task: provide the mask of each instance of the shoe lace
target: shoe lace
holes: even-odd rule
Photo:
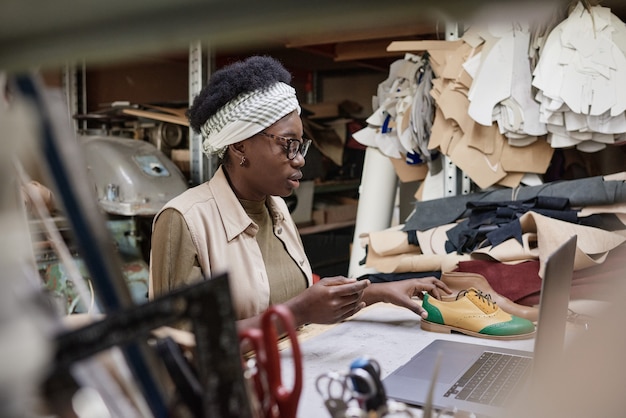
[[[475,289],[465,289],[467,290],[463,290],[458,293],[456,298],[457,300],[463,297],[469,293],[474,293],[481,301],[485,303],[490,307],[495,308],[496,306],[496,302],[492,299],[490,294],[489,293],[485,293],[479,290]]]

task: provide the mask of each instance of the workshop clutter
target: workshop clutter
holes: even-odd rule
[[[378,148],[386,155],[392,158],[400,158],[404,155],[413,154],[422,162],[431,161],[431,154],[426,147],[432,123],[432,101],[429,97],[429,91],[423,86],[430,86],[433,75],[428,59],[414,54],[406,54],[404,59],[396,60],[390,67],[389,77],[378,86],[377,96],[373,98],[374,113],[366,120],[368,126],[354,134],[355,139],[365,145]]]
[[[495,292],[501,301],[509,300],[501,306],[515,309],[510,313],[532,319],[536,313],[523,308],[538,305],[546,259],[565,238],[575,235],[579,237],[574,266],[574,277],[571,289],[571,299],[592,299],[603,300],[611,295],[615,281],[619,280],[625,240],[626,193],[625,172],[612,175],[549,183],[539,186],[518,188],[512,201],[510,190],[502,189],[417,202],[414,211],[405,223],[383,230],[362,234],[360,243],[366,250],[365,266],[399,280],[407,273],[429,274],[447,280],[452,275],[465,276],[465,285],[477,286],[485,293]]]
[[[105,412],[107,416],[126,417],[148,416],[145,408],[158,408],[158,416],[185,417],[251,417],[251,400],[247,395],[228,278],[226,273],[174,291],[141,304],[103,315],[79,317],[72,315],[64,318],[65,325],[74,324],[55,336],[52,361],[47,365],[43,396],[50,415],[65,416],[67,410],[83,396],[91,401],[80,406],[81,416],[96,416]],[[150,360],[152,367],[144,370],[140,380],[125,372],[125,364],[131,371],[138,362],[137,358]],[[126,363],[119,349],[136,361]],[[191,328],[191,332],[172,327],[175,325]],[[141,356],[132,350],[142,347]],[[88,390],[80,386],[89,383]]]
[[[365,417],[376,417],[399,416],[414,417],[413,412],[404,404],[387,398],[384,386],[381,377],[381,371],[379,363],[375,360],[366,356],[361,356],[352,361],[346,372],[330,371],[319,375],[316,380],[316,388],[332,418]]]
[[[433,73],[427,56],[423,57],[412,54],[406,54],[404,59],[397,60],[390,66],[389,77],[378,86],[377,93],[372,100],[374,112],[366,121],[368,125],[353,134],[353,138],[363,145],[376,148],[391,159],[401,180],[423,179],[426,173],[419,166],[430,162],[437,157],[437,153],[428,149],[428,143],[431,133],[434,108],[430,92],[432,85]],[[401,167],[403,161],[407,167]]]
[[[405,160],[407,166],[425,164],[434,176],[442,169],[434,163],[443,153],[481,189],[496,186],[515,188],[524,181],[538,182],[538,175],[545,174],[556,148],[574,148],[587,153],[600,151],[610,145],[621,144],[626,138],[626,99],[619,94],[626,89],[626,27],[608,8],[579,2],[566,17],[558,5],[539,22],[526,22],[520,17],[483,25],[478,17],[459,40],[431,42],[422,55],[408,53],[390,66],[389,78],[380,84],[373,100],[375,112],[367,119],[368,126],[353,135],[363,145],[376,148],[388,158]]]
[[[548,131],[548,140],[554,148],[574,146],[583,151],[592,152],[602,149],[611,144],[623,143],[626,139],[626,119],[624,115],[626,108],[626,99],[622,93],[626,88],[626,26],[606,7],[596,6],[590,7],[579,1],[566,19],[554,28],[545,41],[533,75],[533,86],[538,89],[537,98],[540,104],[540,121],[545,123]]]

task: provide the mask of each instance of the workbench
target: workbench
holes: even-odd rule
[[[436,339],[452,340],[532,351],[534,346],[534,338],[518,340],[496,340],[473,337],[459,334],[444,334],[425,331],[420,328],[420,318],[410,310],[389,304],[378,303],[363,310],[350,319],[335,325],[307,325],[300,330],[299,344],[302,354],[303,378],[303,386],[298,409],[298,418],[321,418],[330,416],[324,404],[324,400],[316,389],[316,378],[327,371],[347,372],[352,361],[358,357],[368,356],[378,361],[381,367],[381,379],[385,377],[406,362],[420,350]],[[284,384],[289,385],[293,380],[293,360],[290,347],[282,350],[282,363]],[[571,333],[571,327],[568,322],[566,342]],[[416,408],[411,410],[417,416],[421,416],[421,411]]]

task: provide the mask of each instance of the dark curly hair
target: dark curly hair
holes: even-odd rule
[[[233,63],[218,70],[211,76],[208,83],[195,98],[192,105],[187,112],[190,125],[195,132],[199,133],[202,125],[224,105],[241,94],[270,86],[278,82],[290,83],[292,77],[288,70],[276,59],[268,56],[252,56],[244,60]]]

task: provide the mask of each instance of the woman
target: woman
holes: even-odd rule
[[[414,279],[391,283],[377,284],[344,277],[328,277],[312,285],[312,272],[296,227],[282,198],[291,194],[298,186],[310,141],[304,140],[299,104],[294,89],[289,85],[292,75],[274,58],[255,56],[220,69],[214,73],[208,84],[196,98],[188,113],[191,127],[204,136],[204,152],[220,156],[221,164],[211,180],[186,191],[165,205],[155,218],[153,226],[150,288],[151,296],[162,294],[178,286],[227,271],[239,329],[258,326],[260,316],[270,304],[282,303],[291,309],[298,326],[307,323],[334,323],[350,317],[368,304],[384,301],[407,307],[425,318],[426,313],[412,297],[420,296],[425,290],[438,299],[442,292],[450,293],[449,289],[436,278]]]

